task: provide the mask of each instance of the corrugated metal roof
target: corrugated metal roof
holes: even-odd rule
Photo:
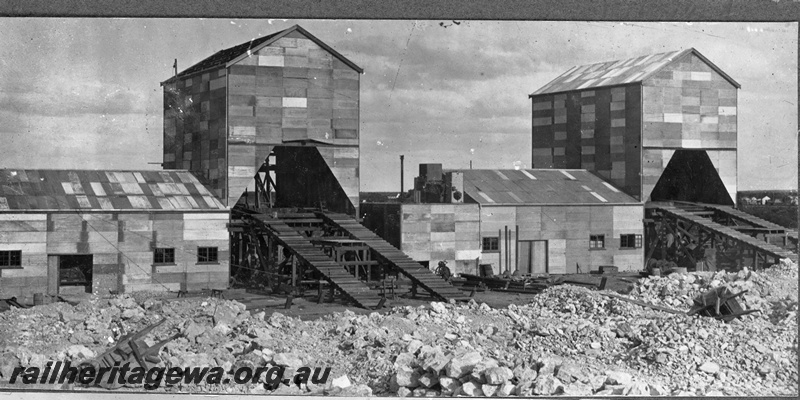
[[[627,84],[643,81],[670,63],[682,57],[687,54],[692,53],[700,58],[713,69],[739,89],[740,85],[695,49],[690,48],[685,50],[654,54],[627,59],[599,63],[581,66],[574,66],[550,82],[534,92],[530,96],[610,86]]]
[[[227,64],[237,61],[238,58],[248,54],[248,52],[255,52],[262,48],[294,31],[298,31],[304,34],[310,39],[349,66],[360,73],[364,71],[361,68],[298,25],[294,25],[288,29],[255,39],[217,52],[203,60],[180,72],[177,76],[178,78],[190,75],[217,67],[230,66]],[[172,76],[161,84],[166,83],[177,78]]]
[[[523,170],[515,170],[462,170],[464,181],[464,191],[473,200],[482,204],[598,204],[641,203],[586,170],[535,169]]]
[[[210,191],[193,175],[186,171],[113,171],[91,170],[44,170],[0,169],[0,211],[13,210],[155,210],[165,209],[186,210],[221,210],[227,207],[210,195]]]

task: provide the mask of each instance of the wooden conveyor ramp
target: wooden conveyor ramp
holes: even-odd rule
[[[700,216],[674,205],[656,204],[652,204],[647,207],[656,209],[674,218],[696,224],[705,229],[732,240],[737,241],[761,253],[777,259],[789,258],[797,263],[798,256],[780,247],[770,244],[738,231],[730,227],[722,225],[711,220]],[[736,211],[721,207],[725,212]],[[695,204],[701,206],[705,207],[706,205]]]
[[[797,231],[782,226],[728,206],[700,203],[684,203],[676,202],[678,207],[687,210],[702,208],[706,210],[713,210],[718,216],[722,215],[733,221],[735,225],[730,227],[735,230],[745,233],[749,233],[758,232],[768,234],[776,234],[785,235],[786,243],[783,247],[793,253],[797,253]]]
[[[321,274],[322,278],[359,306],[370,309],[376,307],[382,298],[377,292],[372,290],[364,283],[355,277],[343,266],[334,261],[319,248],[314,246],[308,238],[299,233],[296,229],[289,226],[286,221],[263,214],[253,214],[248,217],[261,224],[278,243],[287,248],[300,260]]]
[[[754,226],[778,232],[782,232],[787,231],[787,228],[760,218],[751,214],[749,214],[733,208],[724,206],[711,204],[697,203],[697,205],[717,211],[728,215],[733,219],[745,222]]]
[[[377,256],[393,266],[397,271],[405,276],[418,286],[430,293],[431,296],[447,301],[451,299],[460,300],[468,299],[464,292],[450,284],[427,268],[412,259],[348,215],[335,213],[320,213],[321,217],[331,224],[346,232],[353,238],[364,242],[374,251]]]

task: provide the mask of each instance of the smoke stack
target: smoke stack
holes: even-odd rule
[[[400,169],[401,167],[400,176],[401,181],[400,183],[400,187],[401,197],[404,192],[404,155],[400,155]]]

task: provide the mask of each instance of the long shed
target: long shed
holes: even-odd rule
[[[447,261],[454,273],[478,273],[479,264],[492,264],[495,273],[519,271],[524,274],[545,273],[557,274],[594,272],[604,265],[615,265],[621,270],[639,270],[643,268],[643,203],[587,170],[528,169],[524,170],[470,170],[448,171],[446,182],[463,182],[454,189],[464,193],[463,203],[435,204],[364,203],[361,207],[364,223],[415,260],[434,268],[439,261]]]
[[[30,304],[34,294],[56,295],[76,292],[106,294],[111,292],[200,290],[227,288],[229,277],[229,238],[228,234],[229,210],[189,171],[122,171],[3,169],[0,173],[0,298],[15,297]]]

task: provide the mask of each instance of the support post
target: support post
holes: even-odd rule
[[[753,270],[757,270],[759,269],[758,260],[758,253],[756,249],[754,247],[753,249]]]
[[[516,225],[516,229],[514,234],[515,240],[515,262],[514,267],[515,271],[518,270],[519,266],[519,225]]]
[[[296,257],[292,254],[292,274],[291,281],[292,287],[296,287],[297,279],[297,261]]]
[[[504,239],[505,259],[505,268],[504,272],[508,272],[509,268],[509,247],[510,249],[509,242],[509,229],[507,225],[504,228],[504,233],[505,237]]]
[[[503,272],[503,254],[502,247],[500,243],[502,239],[502,230],[498,229],[498,272],[501,273]]]

